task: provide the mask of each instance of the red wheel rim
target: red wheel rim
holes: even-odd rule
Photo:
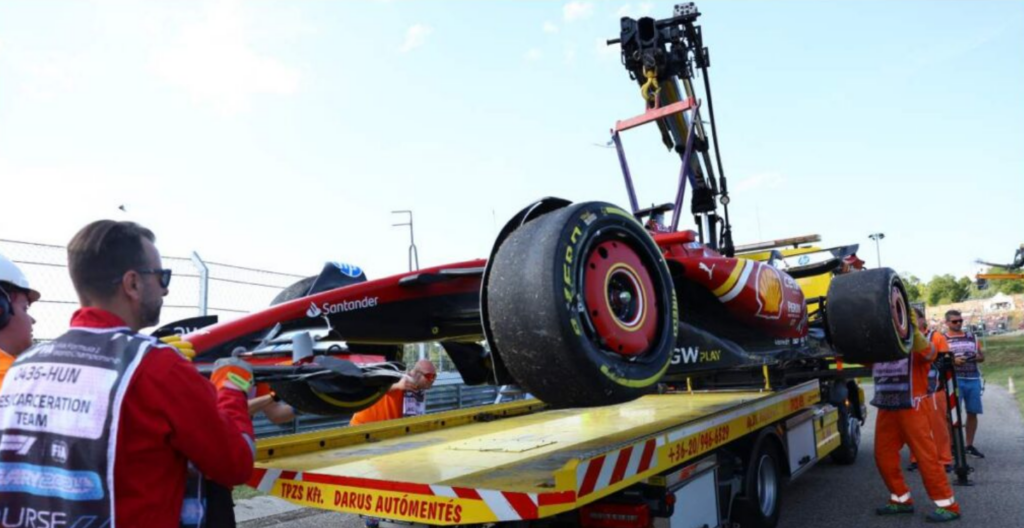
[[[656,335],[658,321],[653,282],[647,270],[634,250],[626,244],[616,241],[606,241],[597,245],[587,257],[584,289],[585,303],[593,326],[606,347],[615,352],[627,356],[637,356],[648,350]]]
[[[906,304],[904,298],[900,289],[894,286],[891,290],[890,303],[891,313],[896,332],[900,339],[907,339],[910,333],[909,322],[909,318]]]

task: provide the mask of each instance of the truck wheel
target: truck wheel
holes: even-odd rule
[[[838,417],[837,424],[840,436],[841,442],[840,446],[833,451],[830,455],[831,460],[835,463],[841,465],[850,465],[854,463],[859,453],[859,449],[861,438],[860,421],[850,411],[849,406],[844,404],[838,407]]]
[[[527,390],[550,405],[561,407],[606,405],[632,400],[654,389],[668,367],[676,336],[678,315],[671,277],[661,252],[642,226],[628,213],[609,203],[584,202],[551,212],[525,224],[506,239],[493,258],[486,299],[494,345],[514,378]]]
[[[774,528],[779,520],[783,474],[780,452],[775,444],[766,437],[762,439],[748,465],[744,479],[744,495],[736,500],[734,520],[743,528]]]
[[[913,329],[910,321],[909,298],[902,280],[891,268],[882,268],[839,275],[832,279],[827,296],[826,313],[831,340],[837,351],[845,361],[853,363],[869,363],[899,360],[905,358],[910,353],[913,341]]]

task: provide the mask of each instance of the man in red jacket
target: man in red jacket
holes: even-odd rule
[[[38,345],[20,355],[7,375],[0,394],[0,484],[7,526],[92,526],[165,528],[203,525],[202,477],[227,486],[243,483],[250,477],[253,461],[253,428],[246,409],[246,394],[252,381],[251,369],[238,360],[221,360],[211,380],[205,379],[176,349],[136,332],[157,323],[172,271],[163,269],[152,232],[134,223],[105,220],[90,224],[77,233],[68,246],[69,270],[82,307],[74,314],[69,331],[52,342]]]

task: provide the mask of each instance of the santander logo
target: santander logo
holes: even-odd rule
[[[379,298],[368,296],[358,300],[342,301],[335,303],[324,302],[319,306],[312,302],[307,310],[306,315],[310,318],[317,318],[326,315],[332,315],[344,312],[354,311],[377,306]]]

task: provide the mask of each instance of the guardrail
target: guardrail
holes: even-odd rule
[[[440,378],[437,385],[427,391],[426,400],[427,414],[496,403],[499,393],[503,402],[521,399],[525,396],[517,391],[503,391],[501,387],[489,385],[475,386],[467,386],[460,383],[444,383]],[[273,424],[261,413],[254,417],[253,422],[257,438],[276,436],[346,426],[351,417],[301,415],[288,424]]]

